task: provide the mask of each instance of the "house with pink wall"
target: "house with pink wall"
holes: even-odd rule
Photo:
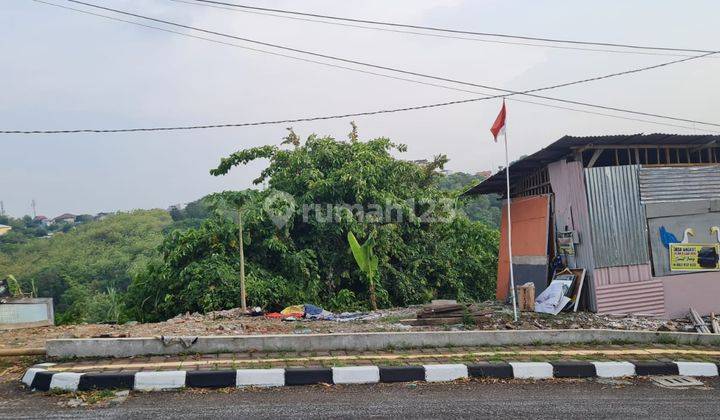
[[[545,148],[510,165],[511,193],[510,206],[527,206],[527,197],[542,196],[549,202],[549,217],[543,226],[535,226],[534,235],[546,228],[548,245],[544,255],[534,255],[530,267],[527,258],[514,259],[513,270],[522,277],[516,284],[529,280],[537,286],[547,285],[556,267],[581,268],[586,270],[583,304],[587,309],[601,313],[620,314],[643,314],[674,318],[686,316],[690,307],[703,314],[720,313],[720,168],[720,135],[637,134],[588,137],[565,136]],[[464,195],[491,194],[505,195],[505,173],[504,169],[468,191]],[[508,259],[502,259],[498,268],[498,287],[507,287]],[[513,231],[513,242],[522,234]],[[500,231],[506,232],[505,219]],[[561,247],[560,238],[565,238]]]

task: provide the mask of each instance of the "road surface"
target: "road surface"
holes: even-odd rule
[[[70,398],[27,392],[13,383],[0,384],[0,418],[71,418],[76,419],[115,418],[119,419],[248,418],[256,419],[297,418],[305,419],[389,417],[416,418],[584,418],[720,418],[720,381],[706,381],[706,388],[681,390],[660,388],[643,379],[626,384],[605,384],[585,380],[529,383],[484,383],[474,382],[458,384],[388,384],[326,387],[318,386],[255,390],[207,391],[189,391],[141,394],[133,393],[125,402],[108,407],[66,407]]]

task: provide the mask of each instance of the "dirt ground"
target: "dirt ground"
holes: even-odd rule
[[[99,324],[83,324],[0,331],[0,349],[11,348],[31,348],[44,347],[46,340],[61,338],[122,337],[224,335],[299,334],[324,333],[454,330],[492,330],[515,329],[530,330],[553,329],[588,329],[597,328],[629,330],[695,331],[687,320],[664,320],[651,317],[635,316],[617,316],[599,315],[587,312],[565,313],[556,316],[533,313],[523,313],[518,323],[512,322],[512,311],[510,307],[494,302],[485,302],[478,305],[493,312],[477,319],[475,325],[410,326],[403,324],[402,320],[414,318],[420,306],[377,311],[369,313],[367,319],[346,322],[311,320],[284,321],[284,320],[245,316],[235,309],[204,314],[183,314],[164,322],[143,324],[132,322],[121,325]]]

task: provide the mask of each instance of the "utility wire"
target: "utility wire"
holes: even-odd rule
[[[146,16],[75,0],[65,0],[72,3],[79,4],[94,8],[134,17],[214,35],[238,40],[293,52],[356,65],[447,82],[507,93],[502,97],[507,97],[520,94],[541,99],[614,111],[684,122],[695,123],[720,127],[720,124],[704,122],[687,119],[629,110],[613,107],[534,94],[536,92],[570,86],[649,70],[698,59],[717,54],[718,51],[709,52],[704,54],[626,71],[539,88],[528,90],[522,92],[442,77],[354,60],[285,46],[251,39],[195,27],[165,20]]]
[[[483,98],[476,98],[417,106],[384,110],[305,118],[265,121],[246,123],[217,124],[189,126],[163,127],[116,129],[85,129],[63,130],[2,130],[0,134],[49,134],[72,133],[106,133],[152,131],[184,130],[252,126],[291,123],[345,118],[359,116],[365,116],[425,109],[504,97],[512,95],[496,95]],[[188,35],[143,24],[70,8],[72,10],[143,26],[150,28],[163,30],[183,35]],[[658,123],[651,121],[641,120],[571,109],[572,108],[555,107],[562,109],[566,109],[611,117],[621,118],[651,123]],[[189,35],[193,37],[235,46],[235,44]],[[67,7],[41,1],[41,3],[67,8]],[[661,124],[686,128],[690,127],[659,123]],[[540,105],[552,106],[552,105],[523,101]],[[523,94],[526,92],[516,92],[515,94]],[[461,90],[456,88],[449,89]],[[687,122],[696,122],[691,120]],[[436,85],[440,87],[446,86]]]
[[[470,31],[418,25],[403,24],[392,22],[350,18],[335,16],[301,12],[283,9],[268,8],[211,0],[193,0],[200,3],[213,4],[258,11],[280,13],[301,16],[357,23],[378,25],[403,28],[416,29],[438,32],[493,37],[536,41],[580,45],[590,45],[608,47],[616,47],[641,50],[671,51],[678,52],[707,53],[712,51],[699,49],[678,48],[642,45],[617,43],[584,41],[516,35],[497,33]]]
[[[262,12],[242,8],[238,5],[235,7],[223,6],[218,2],[204,2],[200,3],[189,0],[169,0],[178,3],[206,7],[242,13],[273,17],[298,21],[310,22],[337,26],[357,28],[385,32],[416,35],[420,36],[464,40],[485,43],[534,47],[565,50],[584,51],[621,54],[680,57],[690,57],[694,55],[651,51],[653,50],[624,50],[601,48],[591,48],[576,46],[544,44],[525,42],[495,40],[464,36],[454,35],[449,35],[438,32],[431,33],[369,26],[299,17],[291,15],[286,15]]]
[[[233,43],[195,35],[124,19],[48,2],[41,0],[34,0],[40,3],[110,20],[126,23],[187,37],[248,50],[331,67],[403,81],[485,96],[492,96],[484,93],[461,88],[406,78],[323,62],[241,45]],[[603,113],[580,109],[514,98],[508,98],[508,100],[517,102],[587,114],[672,127],[716,133],[716,131],[681,125]],[[211,125],[157,128],[157,130],[181,130],[232,127],[243,125],[223,124]],[[0,134],[58,134],[58,131],[0,131]],[[276,122],[263,122],[256,125],[266,125],[293,122],[300,122],[296,120],[281,120]],[[107,132],[120,132],[121,128]],[[103,132],[98,129],[91,132]],[[141,129],[128,129],[138,131]],[[335,118],[331,116],[325,119]],[[336,118],[344,118],[343,115]]]

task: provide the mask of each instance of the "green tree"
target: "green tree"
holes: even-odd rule
[[[235,166],[266,158],[270,162],[254,183],[267,183],[269,188],[262,191],[247,190],[243,213],[248,303],[268,309],[278,309],[290,304],[313,303],[335,307],[355,296],[354,306],[369,306],[370,290],[347,245],[347,232],[361,233],[376,230],[375,247],[380,272],[376,286],[377,304],[382,307],[426,302],[432,298],[487,299],[494,291],[498,233],[484,224],[471,221],[463,216],[451,217],[457,193],[439,190],[439,171],[448,159],[441,155],[424,167],[393,157],[407,148],[383,138],[361,142],[355,129],[350,141],[344,142],[325,137],[310,136],[303,145],[293,136],[284,147],[264,146],[239,151],[222,160],[211,173],[217,176],[226,174]],[[127,306],[136,316],[145,319],[163,319],[185,311],[204,311],[239,306],[239,247],[237,222],[220,206],[215,206],[213,213],[199,228],[169,234],[160,248],[163,261],[150,263],[137,273],[128,292]]]
[[[138,267],[145,267],[148,261],[158,257],[157,247],[162,243],[164,229],[172,223],[167,211],[153,210],[118,214],[101,221],[93,221],[74,227],[66,233],[57,232],[50,238],[38,238],[28,239],[21,244],[7,245],[0,253],[0,278],[13,274],[24,291],[36,290],[37,296],[54,298],[58,322],[89,322],[93,321],[112,322],[122,317],[107,317],[107,307],[91,314],[87,312],[92,305],[99,306],[113,299],[121,304],[124,293]],[[122,305],[118,304],[119,311],[123,312]]]
[[[463,211],[470,220],[482,222],[493,228],[499,228],[501,217],[502,202],[497,194],[479,195],[478,196],[464,197],[460,200],[459,210]],[[479,174],[474,175],[461,172],[456,172],[444,176],[440,178],[438,185],[441,190],[454,192],[458,196],[486,179],[485,177]]]

